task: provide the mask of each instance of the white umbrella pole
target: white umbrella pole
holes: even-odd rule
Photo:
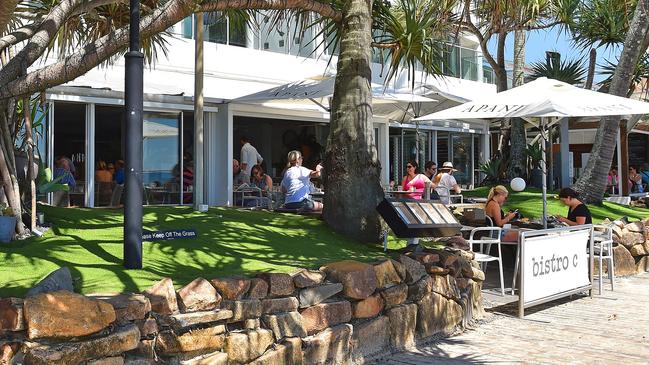
[[[540,125],[541,134],[542,164],[542,173],[543,177],[542,182],[542,191],[543,209],[543,213],[542,220],[544,229],[547,229],[547,178],[546,155],[546,143],[545,118],[541,116]]]

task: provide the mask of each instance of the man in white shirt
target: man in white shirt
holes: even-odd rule
[[[442,187],[447,189],[439,189],[443,191],[439,191],[442,203],[446,204],[450,204],[450,198],[444,190],[448,189],[448,194],[461,194],[461,189],[455,178],[452,174],[457,170],[453,168],[452,162],[445,162],[440,170],[441,172],[441,177],[438,184],[438,187]]]
[[[252,168],[254,165],[261,164],[263,160],[262,156],[258,152],[255,147],[250,144],[250,140],[245,136],[240,137],[241,149],[241,168],[249,177]]]

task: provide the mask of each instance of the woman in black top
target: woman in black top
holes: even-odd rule
[[[565,188],[560,191],[559,196],[561,202],[569,207],[567,218],[558,216],[557,219],[571,226],[587,224],[592,224],[592,216],[587,206],[579,200],[577,192],[570,188]]]

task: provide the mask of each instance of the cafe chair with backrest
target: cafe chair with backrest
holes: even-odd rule
[[[603,262],[607,260],[608,276],[611,286],[611,291],[614,291],[614,263],[613,250],[612,227],[607,225],[595,225],[593,233],[594,235],[593,239],[594,243],[594,257],[599,263],[598,267],[599,293],[601,296],[603,284]]]
[[[479,245],[479,250],[474,252],[475,256],[474,260],[480,263],[483,271],[486,276],[486,263],[493,261],[497,261],[499,270],[500,284],[501,295],[505,296],[504,285],[503,266],[502,259],[500,235],[501,231],[501,227],[478,227],[471,230],[468,243],[471,250],[473,251],[473,245]],[[485,246],[487,250],[494,244],[497,245],[498,256],[493,256],[484,252]],[[486,232],[490,233],[489,234],[478,239],[474,237],[477,232]]]
[[[518,252],[519,242],[507,241],[503,241],[501,240],[500,244],[503,245],[514,246],[514,256],[515,258],[514,273],[512,281],[511,293],[514,294],[516,282],[516,278],[518,273],[518,269],[520,264],[520,258]],[[486,219],[488,226],[493,227],[494,225],[492,218],[486,215]],[[489,250],[489,246],[488,249]]]

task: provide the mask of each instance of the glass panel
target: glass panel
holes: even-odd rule
[[[193,157],[194,153],[194,116],[193,112],[183,112],[183,171],[182,180],[183,178],[182,201],[183,204],[193,204],[194,166],[194,162]]]
[[[471,157],[472,149],[471,151],[472,141],[471,134],[463,133],[458,134],[451,134],[452,154],[454,168],[458,170],[453,174],[459,184],[464,185],[470,183],[471,171],[472,168],[471,163]]]
[[[470,49],[464,48],[460,48],[461,61],[462,71],[462,78],[469,80],[477,81],[477,55],[475,51]]]
[[[269,15],[262,16],[262,21],[260,25],[261,45],[260,49],[274,52],[283,53],[287,53],[287,39],[289,39],[288,30],[283,25],[274,26]]]
[[[229,36],[228,44],[236,46],[246,47],[247,39],[246,26],[237,26],[232,22],[228,18]]]
[[[389,164],[390,171],[389,173],[390,179],[396,183],[396,185],[400,185],[402,176],[402,167],[401,146],[401,142],[400,129],[398,130],[399,134],[392,134],[395,132],[390,128],[390,137],[389,141],[390,155],[390,166]]]
[[[53,195],[53,204],[59,206],[84,206],[85,202],[84,196],[85,162],[85,119],[86,105],[74,103],[62,103],[56,102],[54,110],[55,125],[54,142],[54,152],[55,166],[53,174],[55,178],[62,175],[66,177],[62,181],[69,184],[70,188],[69,192],[55,192]]]
[[[181,34],[183,38],[192,39],[193,37],[193,15],[192,17],[188,17],[183,19],[181,23]]]
[[[411,202],[406,203],[406,204],[410,209],[411,211],[419,221],[422,224],[432,224],[434,223],[431,218],[427,215],[419,204],[420,203]]]
[[[179,204],[180,186],[179,135],[179,113],[144,112],[143,153],[144,157],[143,180],[145,191],[145,204]]]
[[[120,191],[123,193],[122,187],[118,186],[124,184],[124,175],[123,146],[122,142],[123,134],[123,108],[119,107],[97,105],[95,108],[95,179],[95,206],[102,206],[119,205],[121,200]]]
[[[423,165],[427,160],[430,154],[428,142],[428,132],[411,130],[404,130],[404,153],[403,151],[404,158],[404,162],[413,160],[418,162],[420,172],[423,172]]]
[[[449,155],[449,132],[441,131],[437,131],[437,157],[438,161],[437,162],[439,167],[445,162],[450,160]]]
[[[212,12],[210,13],[206,13],[204,17],[204,40],[208,42],[219,43],[225,44],[227,40],[227,19],[223,17],[221,12]]]

